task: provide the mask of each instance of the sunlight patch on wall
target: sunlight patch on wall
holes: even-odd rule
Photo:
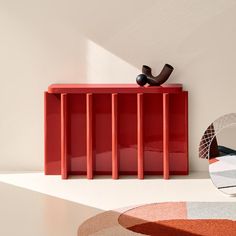
[[[107,50],[98,45],[92,41],[88,39],[87,44],[86,62],[87,68],[86,74],[87,78],[87,83],[135,83],[136,76],[141,73],[141,71],[120,58],[116,56]]]

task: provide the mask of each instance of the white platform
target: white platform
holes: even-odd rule
[[[77,177],[62,181],[60,176],[46,176],[42,173],[0,173],[0,193],[1,197],[0,206],[0,235],[13,236],[15,235],[20,236],[76,236],[79,225],[87,219],[105,210],[119,208],[132,205],[168,201],[236,201],[236,198],[225,195],[216,189],[209,178],[208,173],[192,173],[186,177],[183,176],[175,177],[169,180],[164,180],[159,177],[150,177],[144,180],[139,180],[133,177],[126,177],[119,180],[113,180],[108,177],[100,177],[93,180],[82,179]]]
[[[188,176],[178,176],[173,177],[169,180],[164,180],[160,177],[148,177],[143,180],[139,180],[132,176],[122,177],[122,179],[114,180],[107,176],[103,176],[97,177],[93,180],[88,180],[84,177],[76,177],[66,180],[62,180],[60,176],[46,176],[42,173],[36,173],[12,173],[8,174],[4,173],[0,174],[0,181],[9,184],[56,197],[104,210],[119,208],[126,206],[153,202],[174,201],[236,201],[236,198],[224,194],[216,189],[209,178],[208,173],[204,172],[192,173]]]

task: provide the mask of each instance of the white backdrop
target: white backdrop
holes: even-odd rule
[[[192,170],[207,170],[207,162],[198,159],[198,145],[202,134],[212,120],[224,114],[236,111],[236,72],[235,68],[236,60],[236,0],[209,0],[205,1],[193,0],[83,0],[0,0],[0,115],[0,170],[43,170],[43,92],[50,83],[78,83],[82,82],[99,83],[130,83],[135,82],[135,77],[140,71],[142,64],[147,64],[154,68],[154,72],[158,73],[166,62],[176,67],[169,82],[176,82],[184,84],[185,89],[189,91],[189,125],[190,165]]]

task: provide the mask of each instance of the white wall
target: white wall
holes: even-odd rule
[[[143,64],[147,64],[154,68],[154,72],[158,73],[165,62],[174,65],[175,70],[169,82],[178,82],[184,84],[185,89],[189,91],[189,125],[190,159],[191,169],[198,170],[207,170],[207,162],[198,159],[198,144],[203,132],[210,122],[223,114],[236,111],[236,72],[235,68],[236,60],[236,0],[230,0],[118,0],[20,0],[0,0],[0,115],[0,170],[41,170],[43,166],[43,92],[50,83],[92,82],[101,83],[133,83]]]

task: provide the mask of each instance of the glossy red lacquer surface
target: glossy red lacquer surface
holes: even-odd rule
[[[151,87],[143,88],[132,85],[50,85],[49,92],[45,92],[45,174],[61,174],[63,178],[73,174],[86,175],[90,178],[97,174],[109,174],[115,179],[122,174],[135,174],[141,179],[148,174],[159,175],[165,173],[165,178],[172,174],[188,174],[188,96],[187,92],[183,91],[181,85],[169,85],[155,88]],[[168,97],[168,103],[166,103],[166,97]]]

